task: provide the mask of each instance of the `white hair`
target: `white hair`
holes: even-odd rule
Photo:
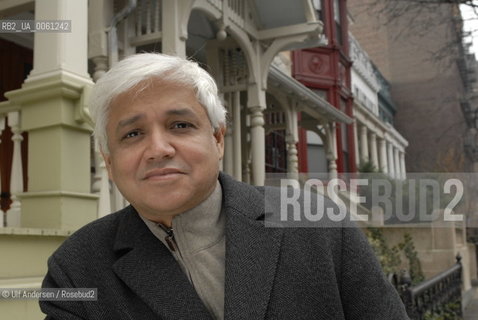
[[[119,95],[135,88],[137,94],[151,85],[151,79],[157,79],[184,85],[192,87],[195,91],[199,103],[205,108],[212,126],[215,131],[224,126],[226,122],[226,111],[218,95],[218,90],[214,79],[196,63],[182,58],[155,53],[143,53],[130,56],[119,62],[97,81],[93,89],[89,105],[91,114],[95,123],[94,134],[103,152],[107,154],[109,153],[106,129],[111,102]]]

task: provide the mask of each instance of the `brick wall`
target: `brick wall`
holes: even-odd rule
[[[407,171],[425,172],[430,171],[467,171],[470,165],[465,159],[463,148],[463,138],[466,126],[459,102],[464,93],[464,87],[456,63],[456,44],[459,40],[453,30],[453,7],[444,5],[427,8],[414,8],[391,20],[383,11],[383,7],[365,5],[363,0],[349,0],[347,5],[353,21],[349,29],[391,85],[392,98],[397,108],[394,126],[410,142],[406,152]],[[404,6],[395,8],[401,10]]]

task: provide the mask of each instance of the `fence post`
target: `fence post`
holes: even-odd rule
[[[415,305],[413,300],[412,291],[410,290],[411,286],[411,278],[409,272],[406,270],[401,270],[400,274],[399,289],[399,293],[405,306],[408,315],[411,319],[415,319],[417,315]]]

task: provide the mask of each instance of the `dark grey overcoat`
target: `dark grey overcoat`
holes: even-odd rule
[[[397,320],[408,319],[399,297],[393,288],[384,277],[373,253],[361,231],[355,228],[264,228],[264,188],[255,187],[236,181],[221,173],[219,179],[223,189],[223,208],[226,219],[225,319],[368,319]],[[97,319],[101,320],[140,319],[212,319],[178,264],[168,250],[149,230],[133,208],[130,206],[118,212],[92,222],[73,234],[48,260],[48,271],[42,287],[98,288],[98,301],[80,302],[42,301],[40,305],[48,319]]]

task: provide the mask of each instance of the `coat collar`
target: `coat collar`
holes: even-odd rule
[[[112,267],[117,276],[162,319],[211,319],[210,315],[180,267],[168,250],[150,231],[132,207],[127,207],[127,211],[119,225],[113,250],[120,256]]]
[[[223,204],[222,209],[226,216],[225,308],[225,319],[264,319],[277,265],[282,234],[282,229],[264,228],[264,194],[258,189],[249,185],[235,181],[230,177],[222,173],[218,176],[223,190]],[[119,257],[113,267],[115,273],[162,318],[167,319],[179,318],[184,319],[210,319],[210,315],[174,258],[167,249],[149,230],[132,207],[128,207],[119,224],[114,247]]]
[[[229,176],[222,174],[220,178],[224,193],[223,206],[226,211],[226,258],[225,291],[225,319],[264,319],[271,293],[279,255],[280,246],[282,238],[282,229],[264,228],[265,197],[262,189],[235,181]]]

